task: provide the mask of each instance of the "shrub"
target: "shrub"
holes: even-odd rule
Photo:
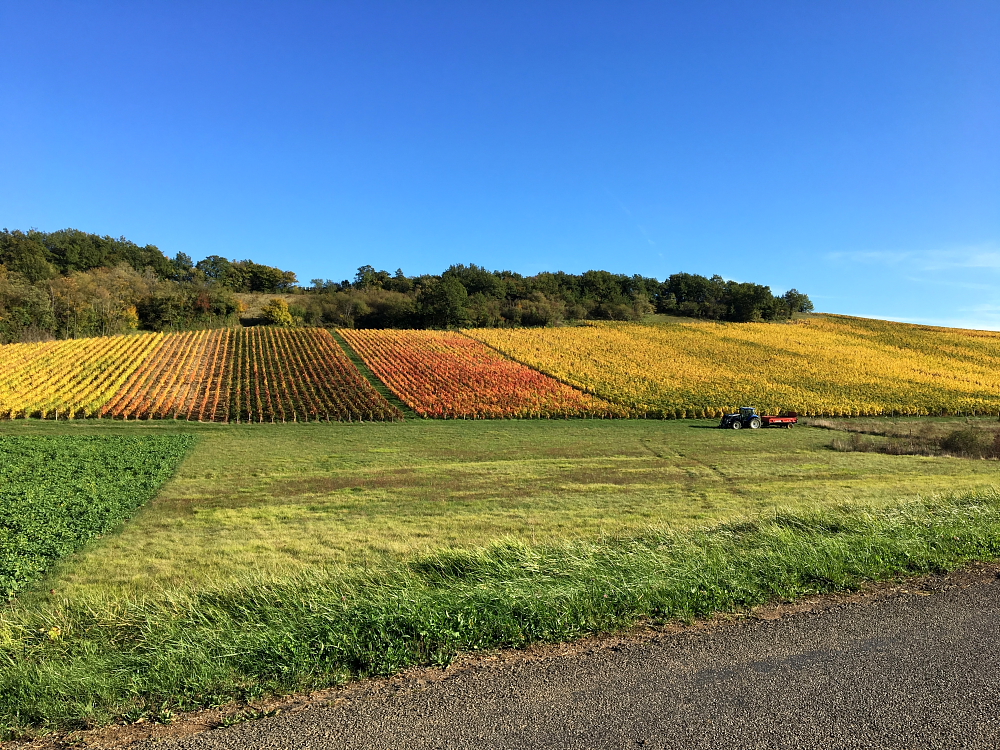
[[[1000,453],[997,449],[1000,442],[1000,435],[994,436],[992,433],[973,428],[965,428],[951,433],[941,441],[941,448],[950,453],[974,458],[997,457]]]
[[[262,309],[262,316],[269,324],[288,327],[294,325],[294,319],[287,302],[280,298],[274,298],[264,305]]]

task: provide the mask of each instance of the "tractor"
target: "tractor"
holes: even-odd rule
[[[781,427],[790,428],[797,423],[797,413],[791,412],[777,416],[762,416],[757,414],[755,407],[741,407],[738,413],[725,415],[720,424],[720,428],[740,429],[744,428],[757,429],[764,427]]]

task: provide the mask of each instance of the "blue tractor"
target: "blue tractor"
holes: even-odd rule
[[[740,429],[745,428],[754,429],[759,429],[762,425],[762,421],[754,407],[741,407],[738,413],[724,415],[720,424],[721,428]]]

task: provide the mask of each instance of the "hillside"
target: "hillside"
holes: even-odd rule
[[[506,355],[579,388],[651,416],[680,417],[719,416],[742,405],[754,405],[766,411],[793,410],[805,415],[856,416],[866,415],[993,414],[1000,412],[1000,333],[931,327],[833,315],[817,315],[784,324],[689,322],[648,326],[605,323],[566,329],[476,330],[468,333]]]
[[[793,410],[807,416],[994,414],[1000,412],[1000,333],[928,327],[833,315],[816,315],[783,324],[688,321],[649,324],[597,322],[575,327],[520,329],[467,329],[463,331],[342,330],[349,352],[323,329],[270,327],[80,339],[0,346],[0,418],[167,418],[208,421],[392,420],[401,416],[379,391],[393,395],[420,416],[441,418],[620,417],[687,418],[715,417],[746,404],[767,411]],[[365,377],[349,358],[357,355],[371,371]]]

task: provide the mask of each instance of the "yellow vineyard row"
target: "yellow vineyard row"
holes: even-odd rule
[[[161,341],[163,334],[151,334],[68,340],[38,344],[13,344],[0,347],[0,418],[37,416],[43,418],[92,417],[119,389]]]
[[[771,412],[790,410],[805,415],[842,415],[1000,413],[1000,333],[938,328],[824,314],[786,324],[743,324],[698,322],[651,325],[604,323],[581,327],[549,329],[473,329],[465,333],[508,356],[574,386],[649,415],[675,417],[717,416],[746,404]]]

